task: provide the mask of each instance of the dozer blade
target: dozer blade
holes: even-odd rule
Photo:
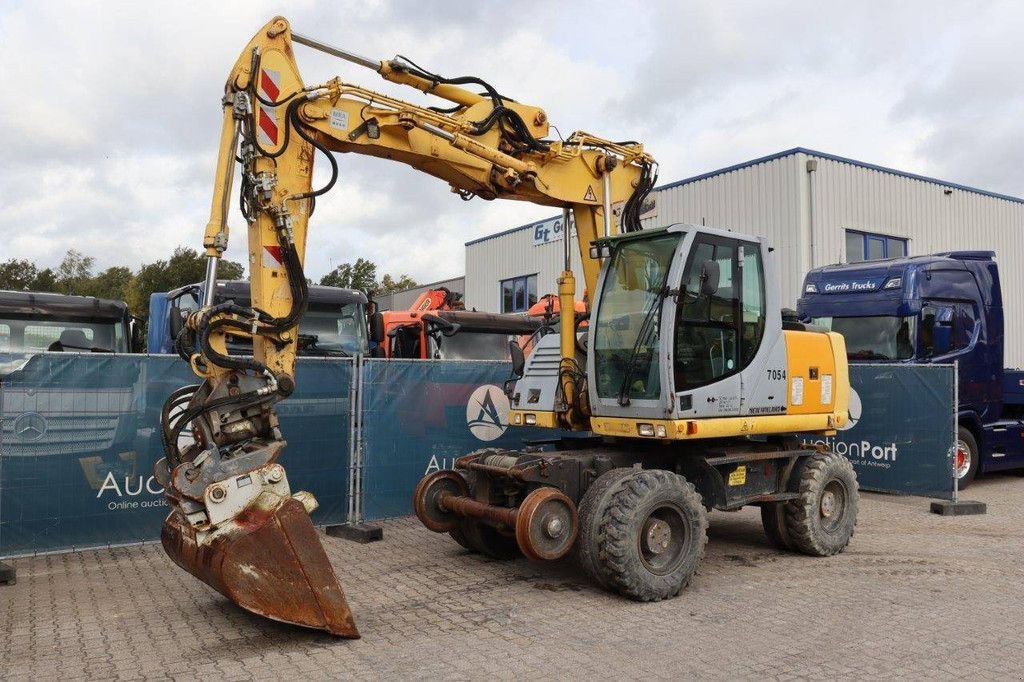
[[[244,609],[274,620],[327,631],[336,636],[355,639],[360,637],[343,591],[304,506],[298,499],[263,492],[233,518],[222,523],[208,533],[197,532],[188,522],[180,509],[174,509],[164,522],[161,537],[163,547],[173,561]]]

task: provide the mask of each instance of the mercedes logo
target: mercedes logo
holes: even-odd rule
[[[29,412],[21,415],[14,421],[14,434],[20,439],[24,441],[36,441],[43,437],[47,430],[47,424],[45,418],[40,414],[36,412]]]

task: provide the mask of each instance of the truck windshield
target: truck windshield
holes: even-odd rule
[[[916,337],[916,317],[912,316],[899,317],[895,316],[863,316],[861,317],[821,317],[812,319],[812,323],[844,335],[847,351],[847,355],[850,360],[909,360],[914,354],[913,341]]]
[[[614,252],[601,294],[594,334],[595,365],[598,395],[603,398],[655,399],[660,395],[660,376],[658,358],[658,346],[661,304],[671,260],[682,234],[674,233],[622,243]]]
[[[23,316],[0,316],[0,352],[28,352],[51,351],[80,352],[112,352],[125,353],[129,351],[127,334],[124,326],[119,320],[89,319],[75,319],[67,320],[40,318],[29,319]]]
[[[329,309],[310,308],[300,321],[299,330],[301,335],[316,336],[316,341],[301,354],[315,354],[319,351],[326,354],[354,355],[358,353],[365,353],[368,345],[366,319],[362,304],[353,303],[339,306],[330,306]]]
[[[438,354],[442,359],[459,360],[510,360],[509,343],[510,335],[504,334],[460,332],[450,336],[437,335],[434,343],[438,343]]]

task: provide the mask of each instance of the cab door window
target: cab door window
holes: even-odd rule
[[[674,365],[675,391],[688,390],[709,384],[739,371],[752,361],[763,335],[765,314],[763,272],[759,245],[719,238],[703,237],[696,242],[687,263],[680,288],[676,319],[674,343]],[[706,291],[705,282],[708,278],[707,261],[714,261],[718,266],[718,287],[711,293]]]

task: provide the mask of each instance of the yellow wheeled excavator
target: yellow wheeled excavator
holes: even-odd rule
[[[706,541],[706,510],[759,505],[767,535],[777,545],[820,556],[842,551],[852,536],[857,510],[856,479],[842,457],[799,447],[793,433],[832,433],[847,419],[848,374],[841,335],[783,326],[770,251],[765,239],[688,224],[641,230],[641,206],[656,180],[656,163],[638,142],[612,142],[581,131],[554,141],[543,109],[512,100],[479,77],[443,77],[401,56],[377,62],[292,32],[287,20],[277,16],[256,34],[230,72],[223,97],[223,125],[210,221],[205,231],[208,291],[213,291],[218,260],[227,246],[232,179],[240,164],[240,210],[248,225],[251,306],[207,302],[186,321],[176,346],[203,382],[172,393],[161,414],[166,456],[156,467],[172,510],[163,526],[162,545],[175,562],[251,612],[345,637],[359,637],[345,597],[308,515],[317,505],[310,492],[292,492],[279,458],[285,443],[273,406],[295,390],[296,325],[306,307],[307,289],[302,267],[308,219],[339,173],[333,152],[353,152],[395,160],[446,181],[461,198],[513,199],[561,208],[574,227],[563,240],[565,268],[558,281],[561,310],[572,310],[576,286],[570,264],[570,232],[582,250],[584,279],[594,302],[589,326],[570,314],[559,317],[559,333],[541,337],[527,362],[513,345],[513,377],[507,384],[513,425],[560,427],[590,435],[512,451],[480,450],[421,480],[414,494],[415,511],[424,524],[475,551],[501,558],[558,559],[574,549],[584,569],[603,585],[635,599],[650,600],[674,596],[694,574]],[[303,84],[292,51],[295,42],[374,70],[385,79],[449,101],[451,107],[419,106],[336,78],[317,86]],[[225,341],[227,334],[252,336],[254,357],[230,356]],[[326,157],[332,174],[324,187],[311,187],[315,155]]]

